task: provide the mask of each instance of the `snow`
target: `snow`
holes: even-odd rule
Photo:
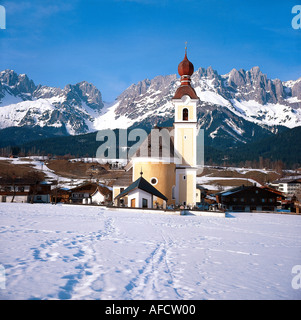
[[[233,180],[245,181],[246,184],[250,184],[251,183],[259,187],[261,187],[261,184],[256,181],[255,180],[250,178],[236,177],[213,177],[209,174],[210,175],[206,175],[199,177],[196,178],[196,182],[201,185],[205,188],[209,190],[216,190],[217,186],[214,182],[217,181],[221,181],[221,180],[225,182]],[[231,186],[231,184],[228,186],[223,186],[224,191],[225,190],[233,188],[235,186]]]
[[[230,213],[227,218],[150,214],[127,210],[123,211],[111,211],[101,207],[66,205],[0,203],[1,231],[0,263],[5,272],[0,289],[0,299],[102,299],[125,300],[134,299],[157,300],[172,299],[176,300],[209,299],[301,299],[301,289],[292,289],[293,267],[301,264],[301,216],[255,213]]]
[[[116,115],[115,111],[118,107],[120,103],[121,102],[117,102],[117,103],[109,107],[105,110],[104,110],[103,114],[96,118],[95,119],[94,124],[94,128],[97,130],[114,129],[118,128],[123,129],[125,129],[131,126],[135,121],[131,120],[125,116],[121,116],[116,119]]]
[[[12,104],[16,104],[23,101],[20,97],[17,97],[13,95],[11,95],[8,93],[5,94],[1,101],[1,98],[0,101],[0,107],[3,107],[8,106]]]
[[[224,98],[220,95],[214,92],[210,91],[203,91],[202,88],[198,87],[196,87],[195,90],[197,94],[201,101],[209,102],[214,104],[224,106],[228,106],[230,105],[229,101]]]
[[[296,80],[290,80],[283,82],[284,87],[292,88],[294,85],[301,81],[301,77]]]
[[[55,112],[63,112],[62,105],[66,100],[66,96],[62,95],[54,96],[50,98],[40,98],[32,101],[30,100],[24,101],[20,98],[7,93],[0,102],[0,130],[8,127],[24,125],[24,121],[27,117],[31,126],[33,121],[35,125],[42,127],[48,126],[58,128],[62,126],[62,120],[58,119],[53,123],[49,123],[54,111]],[[88,132],[92,132],[96,130],[94,127],[94,120],[99,116],[100,112],[89,107],[86,103],[83,102],[79,105],[74,105],[74,113],[83,116],[84,120],[84,124],[88,126]],[[76,134],[76,130],[72,121],[65,121],[66,128],[69,134],[74,135]],[[50,89],[47,87],[41,89],[42,93],[46,94]]]
[[[47,124],[47,120],[40,120],[40,115],[51,113],[56,108],[52,104],[51,99],[39,99],[35,101],[25,101],[14,104],[7,105],[0,108],[0,129],[12,126],[18,126],[19,124],[27,114],[34,117],[33,118],[36,124],[42,127],[46,125],[52,126]],[[53,126],[57,127],[62,125],[56,122]]]
[[[298,97],[292,97],[285,99],[288,103],[297,103],[301,102],[301,100],[298,99]]]
[[[217,136],[218,132],[221,128],[220,126],[218,127],[217,128],[217,129],[209,134],[209,136],[213,139]]]
[[[146,106],[143,110],[143,114],[137,111],[135,117],[131,119],[126,115],[118,115],[118,108],[120,105],[121,101],[119,101],[104,110],[100,116],[95,118],[94,125],[95,130],[118,129],[126,129],[130,127],[135,123],[140,122],[152,116],[157,115],[162,117],[170,114],[170,110],[172,110],[173,106],[171,102],[168,102],[159,107],[155,111],[152,107],[148,110],[147,106],[152,105],[156,99],[152,98],[146,97],[145,102],[140,102],[141,104]]]
[[[232,105],[234,105],[228,108],[237,115],[247,120],[258,124],[262,124],[271,126],[276,125],[281,125],[285,126],[289,128],[293,128],[300,125],[301,117],[301,109],[294,109],[289,106],[278,104],[280,103],[274,104],[270,103],[262,105],[254,100],[244,101],[239,101],[236,99],[231,99]]]
[[[237,134],[242,136],[245,131],[237,126],[231,118],[227,119],[225,119],[224,122],[228,124],[227,125],[233,129]]]

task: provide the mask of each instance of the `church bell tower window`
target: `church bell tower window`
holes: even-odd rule
[[[188,121],[188,110],[189,109],[185,108],[183,110],[183,121]]]

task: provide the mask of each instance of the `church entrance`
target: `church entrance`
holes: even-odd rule
[[[131,207],[136,207],[135,202],[136,199],[134,198],[135,199],[131,199]]]
[[[142,208],[148,208],[148,200],[144,198],[142,200]]]

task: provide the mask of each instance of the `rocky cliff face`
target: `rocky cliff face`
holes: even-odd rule
[[[229,96],[232,96],[232,98],[247,100],[253,100],[261,104],[274,103],[283,103],[285,99],[291,96],[291,91],[288,87],[286,92],[284,89],[283,83],[278,79],[273,80],[267,79],[267,76],[260,71],[259,67],[253,67],[250,71],[240,70],[233,69],[229,74],[223,77],[225,80],[225,85],[230,87],[233,94]]]
[[[192,84],[196,90],[201,95],[200,100],[206,102],[215,102],[213,101],[207,101],[204,93],[209,92],[208,96],[213,92],[216,96],[216,100],[220,99],[221,105],[233,105],[232,99],[242,102],[254,101],[254,105],[280,104],[286,106],[297,109],[301,107],[301,101],[300,97],[301,91],[301,79],[295,81],[283,82],[278,79],[272,80],[267,78],[267,76],[260,71],[259,67],[253,67],[250,71],[232,69],[227,75],[220,75],[210,67],[206,69],[200,68],[192,75]],[[153,108],[164,105],[165,101],[169,101],[179,84],[175,75],[159,76],[151,80],[147,79],[132,85],[117,98],[119,105],[116,111],[116,115],[130,114],[129,111],[135,107],[142,110],[148,105],[155,104]],[[280,123],[274,122],[275,125]],[[218,101],[215,101],[218,106]]]

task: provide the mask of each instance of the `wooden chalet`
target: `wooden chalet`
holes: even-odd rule
[[[51,203],[70,203],[71,193],[71,189],[67,188],[61,188],[57,187],[59,188],[52,189],[51,196]]]
[[[254,211],[276,211],[278,206],[282,204],[276,200],[278,200],[279,194],[269,190],[255,186],[243,186],[238,187],[222,192],[216,194],[217,203],[219,208],[224,210],[235,211],[249,212]]]
[[[4,179],[0,179],[0,202],[6,202],[29,203],[27,202],[36,203],[49,203],[50,201],[51,187],[51,183],[43,181],[37,181],[28,179],[18,178],[13,179],[8,180]]]
[[[95,191],[98,185],[96,184],[98,183],[85,183],[71,189],[71,195],[70,202],[75,203],[85,203],[83,204],[91,203],[91,196]]]

